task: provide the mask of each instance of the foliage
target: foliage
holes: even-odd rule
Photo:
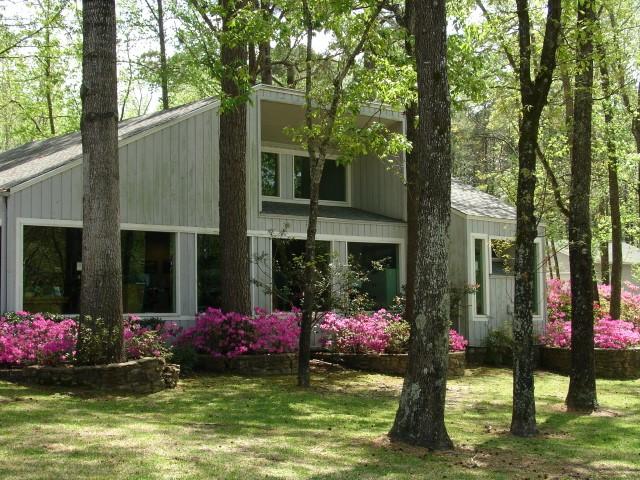
[[[185,330],[177,339],[176,344],[181,347],[192,346],[199,352],[209,354],[215,357],[226,357],[230,358],[245,354],[260,353],[287,353],[296,351],[299,335],[298,317],[297,312],[279,312],[267,313],[263,310],[256,310],[255,316],[248,316],[233,312],[223,312],[219,309],[209,308],[197,316],[195,325]]]
[[[510,325],[499,329],[494,329],[489,331],[485,340],[486,354],[485,361],[491,365],[504,365],[508,363],[512,360],[513,350],[513,337]]]
[[[596,348],[611,349],[625,349],[640,346],[640,331],[633,323],[620,320],[611,320],[608,316],[597,320],[594,326],[594,339]],[[546,333],[540,337],[542,344],[550,347],[571,348],[571,322],[561,321],[554,321],[547,325]]]
[[[571,318],[571,295],[570,282],[559,279],[551,279],[547,281],[547,315],[550,322],[565,321],[570,322]],[[636,326],[640,326],[640,287],[630,283],[626,283],[625,288],[622,293],[622,299],[621,320],[634,323]],[[607,285],[599,285],[598,290],[600,299],[600,303],[594,305],[596,320],[608,317],[611,287]]]
[[[79,330],[76,320],[69,318],[61,318],[57,315],[23,312],[16,312],[0,317],[0,365],[19,366],[36,364],[41,365],[55,365],[72,363],[75,358],[78,337],[84,333]],[[167,323],[152,328],[141,325],[138,317],[132,316],[125,321],[124,332],[125,350],[128,359],[136,359],[147,356],[168,357],[172,354],[168,341],[180,331],[175,324]],[[87,349],[96,348],[92,341],[95,336],[87,335],[83,340]],[[98,322],[98,328],[105,328],[103,322]]]
[[[407,352],[409,345],[410,326],[400,315],[386,310],[382,309],[372,313],[361,313],[351,316],[343,316],[333,312],[326,314],[319,328],[323,331],[322,343],[323,347],[335,352],[358,354],[379,354],[383,353],[394,354]],[[449,351],[464,351],[468,342],[454,330],[449,331]]]

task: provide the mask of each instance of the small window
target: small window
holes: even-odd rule
[[[485,240],[481,239],[475,239],[474,245],[475,255],[475,282],[477,286],[475,293],[476,299],[476,315],[487,315],[485,298],[486,292],[486,283],[485,279],[486,265]]]
[[[220,244],[218,235],[200,234],[197,237],[197,293],[198,311],[203,311],[209,307],[221,307],[221,295]]]
[[[492,275],[503,276],[510,276],[514,275],[515,247],[514,240],[491,239],[491,271]]]
[[[270,152],[262,152],[261,161],[261,173],[262,195],[266,196],[279,197],[279,158],[278,154]]]
[[[346,166],[338,164],[335,160],[327,160],[326,159],[320,184],[320,200],[345,202],[347,200],[346,173]],[[310,194],[310,162],[308,157],[295,156],[294,164],[295,198],[309,199]]]

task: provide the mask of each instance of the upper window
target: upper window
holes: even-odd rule
[[[345,202],[347,198],[346,166],[338,164],[335,160],[327,160],[326,159],[320,184],[320,192],[319,196],[320,200]],[[295,198],[309,199],[310,194],[310,162],[308,157],[296,156],[294,159],[294,176]]]
[[[268,196],[279,197],[279,158],[278,154],[270,152],[262,152],[261,159],[261,191],[263,196]]]

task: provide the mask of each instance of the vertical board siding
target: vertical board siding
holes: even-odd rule
[[[180,238],[178,242],[179,247],[179,251],[176,252],[179,257],[178,259],[179,271],[176,276],[179,280],[179,292],[177,296],[181,302],[178,306],[178,313],[184,316],[194,316],[197,311],[197,290],[196,267],[196,235],[192,233],[180,233],[176,235]]]
[[[403,178],[396,172],[388,168],[382,160],[372,157],[362,157],[354,160],[351,165],[351,187],[352,193],[351,200],[354,207],[398,219],[406,219],[406,209],[405,202],[406,192]]]
[[[252,253],[252,266],[254,273],[254,279],[260,284],[270,284],[272,275],[271,270],[272,266],[271,262],[272,248],[271,238],[267,237],[253,237],[252,242],[256,246]],[[254,302],[254,307],[263,308],[270,311],[272,307],[272,296],[267,294],[262,286],[254,284],[252,285]]]

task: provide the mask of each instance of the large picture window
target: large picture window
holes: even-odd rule
[[[302,308],[303,290],[303,258],[305,250],[305,240],[272,239],[272,300],[274,309],[287,311],[294,307]],[[326,275],[329,271],[330,253],[330,241],[316,241],[316,254],[317,268]],[[322,307],[322,302],[327,306],[330,299],[330,292],[326,291],[320,302]]]
[[[163,232],[121,231],[123,275],[123,308],[126,313],[168,313],[175,312],[174,287],[175,268],[174,263],[175,255],[174,234]]]
[[[61,314],[73,314],[79,312],[82,231],[77,228],[49,227],[34,226],[23,226],[23,309],[32,312],[47,312]]]
[[[203,311],[209,307],[220,307],[221,303],[221,295],[220,244],[218,235],[200,234],[197,237],[197,279],[198,311]]]
[[[271,152],[262,152],[261,159],[261,191],[263,196],[279,197],[279,155]]]
[[[362,285],[362,290],[373,300],[373,307],[377,309],[390,306],[399,292],[398,251],[398,246],[394,244],[380,244],[349,242],[348,248],[349,261],[356,265],[361,271],[367,273],[368,281]]]
[[[347,189],[346,166],[338,164],[335,160],[326,160],[320,185],[320,200],[331,201],[339,201],[343,202],[347,201]],[[308,157],[296,156],[294,159],[294,189],[296,198],[308,199],[310,195],[310,162]]]
[[[82,267],[82,230],[78,228],[39,226],[23,226],[23,309],[30,311],[69,314],[79,314],[79,303]],[[123,289],[123,308],[126,313],[175,313],[175,234],[163,232],[121,231]]]

